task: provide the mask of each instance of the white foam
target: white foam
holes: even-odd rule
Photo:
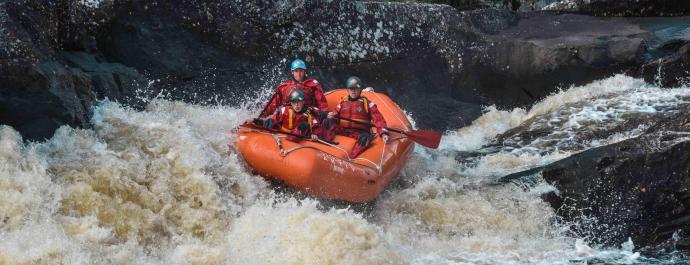
[[[486,154],[472,157],[453,166],[456,174],[481,178],[493,176],[500,176],[546,164],[589,148],[621,141],[638,135],[649,125],[644,121],[650,121],[657,117],[676,112],[681,104],[690,104],[690,90],[686,88],[663,89],[645,83],[640,79],[619,75],[579,87],[574,87],[557,93],[536,104],[528,111],[518,108],[511,111],[502,111],[490,106],[487,112],[468,126],[444,135],[440,150],[462,152],[478,150]],[[615,131],[618,126],[634,118],[643,121],[637,127],[625,128],[621,131]],[[498,135],[516,128],[521,134],[512,135],[501,142],[493,142]],[[439,159],[434,168],[442,169],[448,167],[446,161]],[[536,132],[540,137],[530,138],[531,132]],[[481,148],[490,144],[493,151]]]
[[[375,226],[369,223],[359,215],[347,210],[331,210],[323,212],[317,209],[317,202],[310,200],[299,201],[292,199],[285,202],[272,205],[263,203],[250,206],[246,213],[232,223],[233,229],[227,236],[230,253],[230,259],[233,264],[389,264],[403,264],[402,260],[395,251],[391,249],[381,236],[381,231]]]
[[[79,0],[79,4],[86,6],[90,8],[98,8],[101,4],[104,1],[102,0]]]
[[[475,264],[564,263],[594,258],[615,263],[632,263],[644,260],[630,243],[617,248],[604,249],[573,237],[567,232],[571,224],[559,224],[554,211],[538,196],[555,189],[537,177],[530,187],[484,185],[492,177],[545,164],[587,148],[629,138],[644,130],[644,126],[596,137],[586,137],[588,130],[609,130],[634,115],[655,115],[669,113],[688,101],[689,88],[660,89],[629,77],[617,76],[594,83],[562,91],[547,98],[527,111],[519,109],[508,111],[491,108],[470,126],[445,135],[441,151],[417,149],[398,181],[376,202],[374,211],[366,217],[349,209],[321,209],[315,200],[294,199],[290,193],[278,196],[263,179],[250,173],[233,147],[227,144],[233,140],[232,129],[256,112],[256,102],[250,101],[239,107],[194,105],[157,99],[151,100],[145,110],[137,111],[106,100],[94,108],[93,129],[60,128],[47,142],[25,144],[17,132],[6,126],[0,126],[0,263],[99,264]],[[509,138],[504,145],[493,143],[492,150],[482,149],[500,134],[516,127],[526,130],[548,129],[548,133],[531,140]],[[456,151],[480,151],[468,159],[455,160]]]
[[[530,108],[529,111],[519,108],[514,109],[510,111],[500,110],[492,106],[487,108],[484,115],[475,120],[470,126],[464,127],[456,131],[444,135],[440,148],[461,151],[465,151],[476,150],[498,135],[516,127],[526,121],[535,117],[545,115],[554,112],[563,107],[569,104],[586,101],[596,97],[600,97],[608,94],[647,87],[643,80],[630,77],[623,75],[617,75],[612,77],[583,86],[575,87],[566,90],[562,90],[554,94],[547,97]]]

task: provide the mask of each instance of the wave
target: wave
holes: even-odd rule
[[[44,142],[24,143],[20,135],[8,125],[0,127],[0,264],[418,264],[566,263],[596,257],[610,262],[639,261],[630,244],[620,248],[609,249],[587,245],[586,239],[569,230],[574,224],[563,223],[539,195],[552,187],[536,185],[530,189],[513,185],[490,185],[483,182],[496,176],[543,164],[583,150],[634,136],[646,123],[630,121],[651,119],[674,111],[689,100],[689,88],[661,89],[637,79],[619,75],[583,86],[566,89],[548,97],[528,109],[500,110],[492,106],[470,126],[446,133],[440,150],[434,151],[418,148],[396,183],[373,204],[373,211],[362,213],[349,208],[327,207],[318,201],[287,192],[275,191],[268,183],[248,169],[232,145],[232,130],[256,111],[247,104],[239,107],[222,105],[202,106],[158,99],[151,100],[144,110],[136,110],[111,101],[100,102],[94,110],[91,129],[59,128],[51,139]]]

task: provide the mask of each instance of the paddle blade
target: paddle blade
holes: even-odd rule
[[[409,139],[423,146],[434,149],[438,148],[442,135],[439,131],[423,130],[416,130],[414,131],[409,131],[405,133]]]

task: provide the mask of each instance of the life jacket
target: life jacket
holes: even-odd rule
[[[314,121],[311,108],[306,109],[304,112],[300,113],[295,112],[292,108],[288,107],[282,107],[280,116],[281,120],[281,125],[280,130],[284,132],[292,132],[295,127],[299,124],[306,118],[310,129],[314,127]]]
[[[346,118],[363,122],[370,123],[371,121],[371,116],[369,112],[369,106],[370,102],[366,97],[362,96],[356,100],[350,100],[347,96],[342,99],[340,106],[340,117]],[[369,126],[364,125],[357,123],[344,120],[341,119],[340,122],[341,126],[345,128],[354,128],[358,129],[369,130]]]

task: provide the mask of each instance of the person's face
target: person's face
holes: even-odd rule
[[[299,68],[292,71],[292,75],[295,81],[302,82],[304,79],[305,73],[304,69],[299,69]]]
[[[294,111],[299,112],[304,108],[304,101],[293,101],[292,100],[291,105]]]
[[[360,95],[362,90],[363,89],[354,87],[352,88],[348,88],[348,92],[350,97],[351,98],[355,99],[360,97]]]

